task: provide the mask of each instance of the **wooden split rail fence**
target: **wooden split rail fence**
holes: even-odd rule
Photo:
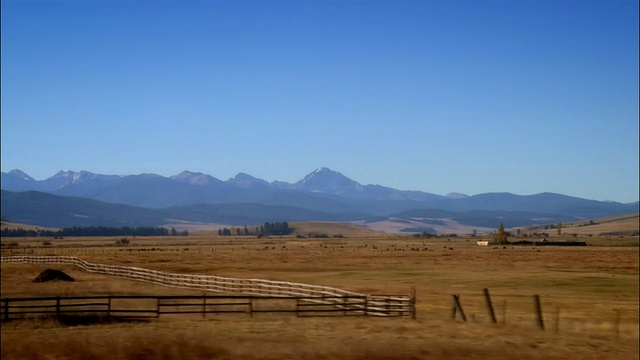
[[[297,317],[310,316],[368,316],[367,307],[360,306],[368,300],[364,296],[347,296],[328,298],[234,295],[197,295],[175,296],[117,295],[107,295],[103,296],[82,296],[19,298],[0,298],[0,321],[46,316],[61,318],[83,317],[118,318],[157,318],[161,315],[175,314],[198,314],[205,318],[209,314],[225,314],[236,313],[252,315],[259,313],[294,313]],[[395,314],[390,307],[388,316],[404,316],[402,309],[396,308]],[[342,305],[337,307],[335,303],[339,301]]]
[[[349,313],[359,311],[362,315],[375,316],[409,316],[415,319],[415,293],[408,296],[402,295],[367,295],[336,288],[316,285],[259,279],[250,279],[223,277],[210,275],[182,274],[159,271],[135,267],[97,264],[93,264],[76,257],[66,256],[2,256],[0,261],[10,263],[61,264],[77,266],[88,272],[179,288],[184,288],[206,292],[213,292],[231,294],[241,294],[264,299],[268,298],[293,299],[297,301],[297,308],[311,308],[315,305],[322,307],[332,307],[338,312]],[[11,302],[17,299],[2,299]],[[157,296],[153,298],[164,299]]]

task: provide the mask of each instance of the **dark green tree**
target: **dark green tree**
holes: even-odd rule
[[[494,233],[494,241],[500,244],[508,243],[507,236],[507,232],[505,231],[504,224],[505,223],[501,222],[497,232]]]

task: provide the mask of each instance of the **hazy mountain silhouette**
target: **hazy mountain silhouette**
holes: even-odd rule
[[[442,196],[419,191],[403,191],[379,185],[363,185],[329,168],[319,168],[293,184],[277,181],[271,183],[244,173],[224,181],[207,174],[185,171],[175,176],[165,177],[153,174],[128,175],[124,176],[95,174],[85,171],[76,172],[64,170],[47,179],[38,181],[18,169],[2,174],[2,215],[13,220],[54,227],[88,225],[160,225],[170,220],[191,221],[244,225],[256,224],[265,221],[303,221],[322,220],[341,221],[382,219],[386,217],[403,218],[431,218],[434,212],[468,225],[495,226],[500,222],[510,220],[510,226],[594,218],[638,212],[638,202],[627,204],[591,200],[550,193],[531,195],[518,195],[507,193],[490,193],[471,196],[457,193]]]

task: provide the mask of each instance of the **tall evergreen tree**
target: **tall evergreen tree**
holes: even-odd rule
[[[494,239],[498,244],[508,243],[507,236],[507,234],[504,227],[504,223],[502,222],[501,221],[499,228],[495,234],[494,232]]]

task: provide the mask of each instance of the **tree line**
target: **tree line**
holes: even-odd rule
[[[234,235],[239,236],[257,236],[282,235],[288,235],[292,233],[293,229],[288,226],[290,225],[286,222],[265,222],[264,224],[251,229],[246,226],[242,227],[228,228],[223,228],[218,230],[218,235],[223,236],[230,236]]]
[[[5,228],[1,230],[0,235],[3,237],[52,237],[77,236],[169,236],[189,236],[186,230],[182,231],[178,231],[174,228],[169,229],[162,227],[122,227],[90,226],[88,227],[77,227],[65,228],[58,230],[38,230],[18,228],[14,229]]]

